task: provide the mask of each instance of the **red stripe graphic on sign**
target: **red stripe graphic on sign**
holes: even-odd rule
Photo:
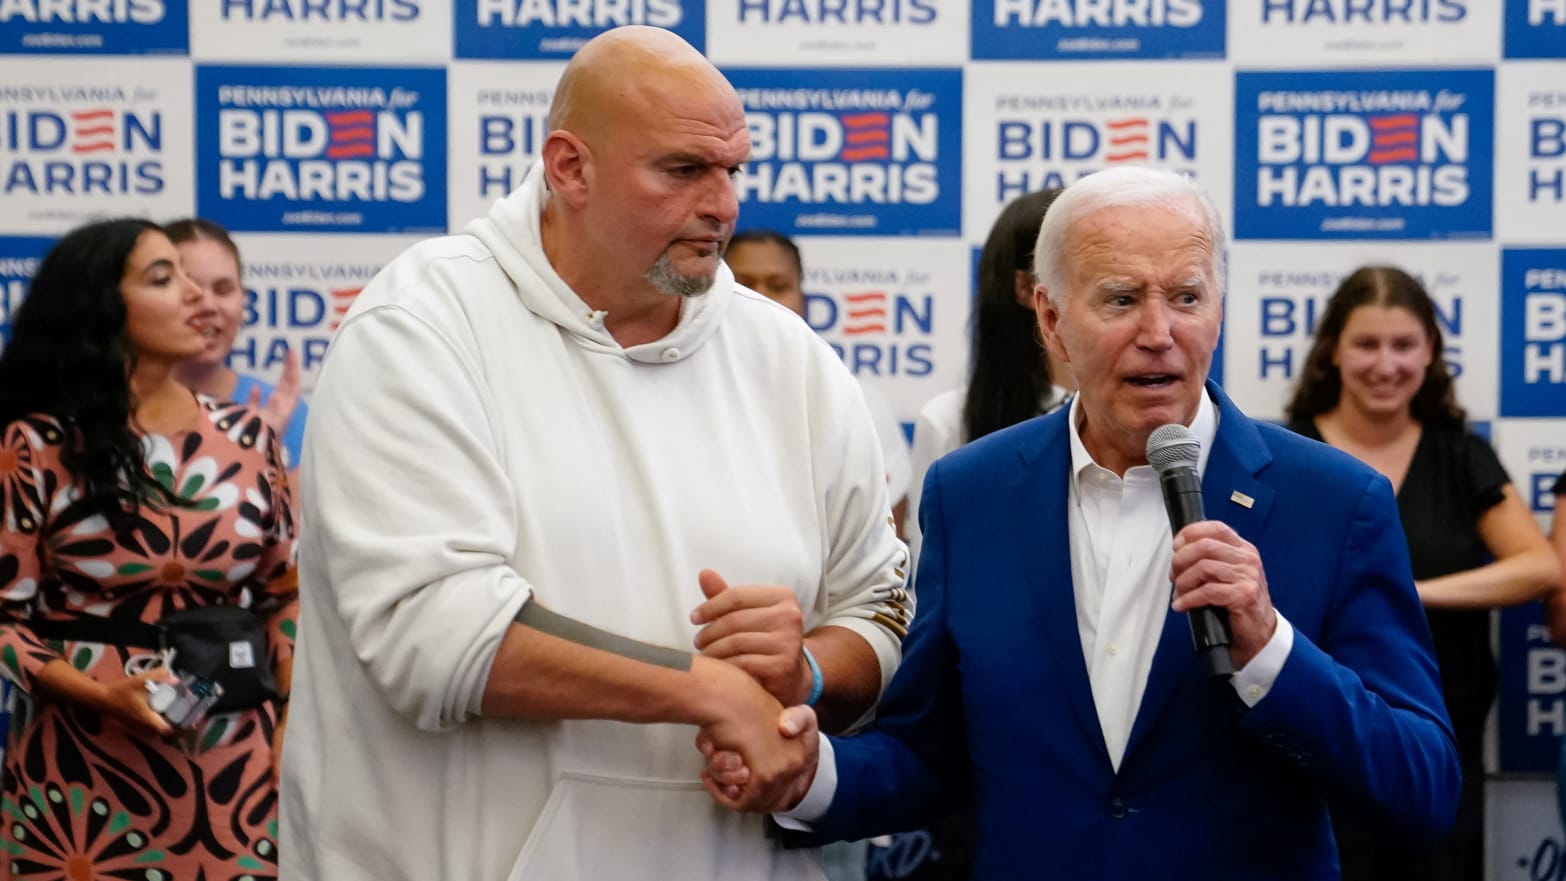
[[[1130,118],[1106,120],[1105,126],[1109,131],[1108,141],[1109,146],[1105,154],[1105,161],[1112,163],[1135,161],[1145,161],[1150,158],[1148,129],[1149,121],[1147,117]]]
[[[1371,150],[1368,155],[1368,159],[1371,164],[1384,164],[1398,162],[1416,162],[1418,158],[1417,150],[1411,148],[1390,150]]]
[[[1418,118],[1413,114],[1387,114],[1367,117],[1367,121],[1372,130],[1372,144],[1367,158],[1371,164],[1378,165],[1399,162],[1417,162]]]
[[[852,130],[846,133],[846,141],[850,144],[875,143],[884,143],[889,141],[889,134],[884,130]]]
[[[358,287],[345,289],[334,289],[329,292],[332,300],[333,317],[329,328],[335,331],[363,288]]]
[[[374,115],[368,110],[330,112],[325,114],[330,134],[330,141],[325,155],[330,159],[340,159],[370,157],[374,156]]]
[[[887,127],[890,123],[890,114],[883,112],[873,113],[845,114],[840,119],[847,128],[859,128],[873,126]]]
[[[1369,117],[1368,121],[1373,130],[1378,131],[1386,129],[1407,128],[1417,127],[1417,117],[1412,114],[1390,114]]]
[[[114,127],[115,113],[112,109],[102,108],[70,112],[72,141],[71,152],[78,154],[112,151],[114,147]]]
[[[839,160],[850,162],[890,158],[890,152],[887,146],[890,142],[890,115],[884,112],[846,114],[839,117],[845,129],[845,146],[838,155]]]
[[[846,311],[847,318],[843,326],[843,333],[850,335],[886,332],[886,306],[887,294],[881,291],[844,294],[842,298],[849,306]]]

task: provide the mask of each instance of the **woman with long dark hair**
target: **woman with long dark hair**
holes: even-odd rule
[[[1347,276],[1329,301],[1287,412],[1293,430],[1347,451],[1388,477],[1395,490],[1419,594],[1426,608],[1464,777],[1456,829],[1439,843],[1409,842],[1363,821],[1350,804],[1333,805],[1344,879],[1481,879],[1483,875],[1483,738],[1485,721],[1495,697],[1496,669],[1490,646],[1490,609],[1534,600],[1553,588],[1560,569],[1543,535],[1488,443],[1468,430],[1443,353],[1443,342],[1433,302],[1420,283],[1401,269],[1366,266]]]
[[[276,874],[274,739],[290,671],[296,603],[291,500],[275,436],[254,411],[198,396],[174,380],[173,367],[204,348],[212,307],[208,296],[181,271],[178,251],[155,223],[126,219],[95,222],[65,235],[42,260],[0,359],[0,672],[19,689],[4,759],[4,823],[0,878],[233,878]]]
[[[1051,411],[1062,404],[1075,384],[1065,365],[1053,365],[1038,335],[1038,320],[1033,308],[1033,250],[1044,215],[1061,190],[1049,189],[1021,195],[1005,206],[991,227],[980,255],[975,299],[970,319],[970,374],[967,386],[939,394],[922,407],[915,423],[906,535],[916,564],[920,537],[917,520],[917,509],[925,473],[937,458],[989,433]]]

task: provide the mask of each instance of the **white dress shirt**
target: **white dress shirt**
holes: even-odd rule
[[[1171,597],[1172,534],[1156,472],[1148,465],[1129,468],[1123,478],[1098,465],[1084,447],[1077,428],[1082,419],[1080,395],[1069,406],[1071,477],[1068,483],[1068,531],[1075,602],[1082,648],[1103,737],[1113,766],[1118,772],[1148,678]],[[1292,647],[1293,629],[1280,612],[1274,634],[1264,648],[1230,680],[1245,706],[1254,706],[1268,693]],[[823,734],[817,772],[808,793],[793,810],[773,816],[786,828],[801,829],[827,812],[838,780],[830,741]],[[1217,411],[1210,397],[1204,393],[1190,429],[1201,445],[1197,471],[1205,474],[1209,451],[1217,432]]]

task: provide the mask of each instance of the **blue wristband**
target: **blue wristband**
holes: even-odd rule
[[[813,707],[817,704],[824,690],[824,682],[821,670],[819,665],[808,647],[802,647],[803,655],[812,675],[812,683],[810,691],[805,703]]]

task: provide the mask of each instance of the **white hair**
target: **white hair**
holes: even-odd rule
[[[1196,210],[1205,221],[1207,234],[1212,244],[1211,265],[1218,292],[1225,290],[1224,255],[1227,243],[1221,217],[1209,197],[1190,177],[1170,171],[1140,166],[1116,166],[1089,175],[1066,187],[1046,213],[1034,246],[1034,278],[1045,287],[1052,302],[1058,307],[1064,305],[1066,290],[1066,255],[1070,228],[1076,221],[1103,209],[1125,205]]]

